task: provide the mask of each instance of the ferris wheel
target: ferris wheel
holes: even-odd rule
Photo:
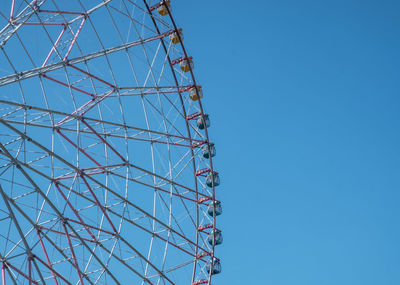
[[[124,0],[3,0],[0,4],[0,255],[2,284],[180,284],[210,284],[215,274],[221,273],[221,263],[214,250],[222,243],[221,229],[217,226],[217,216],[222,214],[221,202],[215,197],[220,178],[212,163],[217,150],[209,137],[210,117],[202,107],[203,92],[194,75],[194,61],[183,45],[183,30],[177,26],[171,14],[173,6],[170,1]]]

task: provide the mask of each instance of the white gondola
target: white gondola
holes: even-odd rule
[[[212,230],[208,236],[207,241],[210,245],[218,245],[222,244],[223,240],[222,234],[221,231],[217,230]]]
[[[220,185],[220,178],[218,174],[219,173],[213,172],[215,173],[209,173],[207,176],[206,181],[206,185],[211,188],[214,184],[214,188],[215,187]]]
[[[211,273],[212,275],[221,273],[222,269],[220,261],[216,259],[213,260],[215,261],[210,261],[206,266],[207,272]]]
[[[222,207],[221,202],[217,201],[214,201],[209,204],[207,211],[208,214],[213,217],[215,211],[215,215],[218,216],[222,214]]]
[[[201,130],[205,128],[205,125],[208,129],[210,126],[210,120],[208,115],[204,114],[203,117],[198,118],[196,122],[197,125],[200,130],[201,128]]]
[[[211,145],[204,145],[202,148],[202,156],[207,159],[211,157],[209,156],[214,157],[216,154],[216,150],[214,144],[209,144]]]

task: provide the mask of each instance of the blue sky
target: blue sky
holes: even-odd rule
[[[223,263],[223,273],[216,277],[216,284],[333,285],[392,285],[400,283],[400,207],[399,179],[400,163],[399,106],[400,26],[400,1],[309,1],[190,1],[176,0],[173,4],[175,19],[184,30],[185,44],[195,61],[197,79],[204,89],[206,111],[211,114],[212,125],[211,134],[217,148],[216,165],[221,174],[222,184],[218,189],[220,198],[224,204],[224,215],[218,220],[224,235],[224,244],[217,249]]]

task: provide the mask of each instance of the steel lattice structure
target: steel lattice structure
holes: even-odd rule
[[[215,246],[222,242],[221,232],[216,226],[216,218],[221,212],[221,205],[214,194],[219,182],[219,175],[213,168],[212,158],[216,151],[208,136],[209,116],[203,112],[201,87],[197,84],[193,71],[193,61],[183,45],[183,33],[171,16],[171,1],[125,0],[8,0],[0,3],[0,87],[0,253],[2,284],[211,284],[212,276],[221,271],[219,259],[214,255]]]

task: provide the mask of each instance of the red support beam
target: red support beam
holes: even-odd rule
[[[97,96],[93,94],[76,87],[70,84],[65,83],[49,76],[45,74],[42,74],[42,76],[48,79],[66,87],[70,88],[74,90],[85,94],[90,96],[94,98]]]
[[[60,180],[71,179],[75,178],[75,175],[72,175],[68,176],[62,176],[57,178],[57,180]],[[104,169],[103,171],[88,173],[85,174],[87,175],[91,175],[89,176],[94,175],[103,174],[107,172]]]
[[[6,267],[4,260],[2,263],[2,285],[6,285],[5,274],[5,265]]]
[[[31,254],[28,254],[28,262],[29,278],[29,285],[32,285],[32,271],[31,273],[32,269],[31,262],[32,258]]]
[[[71,284],[71,283],[60,274],[38,257],[36,255],[35,258],[37,260],[51,271],[53,276],[56,275],[61,279],[68,284],[72,285]],[[58,284],[57,282],[56,284]]]
[[[115,234],[118,234],[118,232],[116,228],[114,226],[111,220],[106,212],[104,208],[100,203],[89,184],[85,178],[84,176],[81,176],[82,179],[93,197],[94,198],[97,205],[100,209],[107,220],[112,228]]]
[[[29,276],[28,276],[17,268],[9,263],[10,262],[3,262],[5,263],[7,267],[11,268],[19,274],[28,280],[33,282],[34,284],[39,285],[40,285],[39,283],[29,278]]]
[[[75,147],[81,152],[89,159],[97,165],[100,166],[102,165],[99,163],[93,158],[88,154],[85,151],[85,150],[80,147],[73,142],[65,135],[58,129],[56,129],[56,132],[59,134],[71,144]]]
[[[74,45],[79,34],[86,20],[86,15],[85,17],[82,21],[80,26],[79,26],[78,30],[74,36],[73,40],[72,41],[66,54],[63,59],[65,61],[68,57],[72,49],[73,45]]]
[[[90,236],[91,236],[93,240],[96,240],[95,236],[93,234],[90,230],[86,225],[86,224],[80,216],[78,212],[73,206],[60,188],[57,182],[55,182],[55,186],[63,198],[74,213],[77,218],[78,218],[81,223],[82,227],[83,225]]]
[[[95,230],[100,231],[104,233],[108,234],[112,236],[115,236],[115,233],[108,231],[105,230],[94,226],[90,225],[87,224],[88,227]],[[68,221],[75,223],[80,224],[80,222],[72,219],[70,218],[64,218]],[[91,242],[93,242],[92,240]]]
[[[65,221],[63,221],[62,224],[64,228],[70,249],[75,266],[81,285],[84,285],[81,274],[79,268],[78,262],[73,249],[73,245],[72,245],[68,231],[65,225]]]
[[[43,64],[42,63],[42,67],[45,66],[51,55],[56,48],[56,47],[58,44],[62,36],[66,30],[67,28],[67,26],[64,26],[64,27],[57,39],[48,55],[45,60]]]
[[[25,22],[23,23],[22,24],[22,25],[26,25],[43,26],[64,26],[68,23],[49,23],[43,22],[45,23],[35,22]],[[18,22],[14,22],[14,24],[21,24]]]
[[[75,115],[80,111],[91,103],[93,102],[98,98],[92,98],[91,100],[87,102],[76,110],[76,111],[73,112],[72,115]],[[54,126],[58,126],[60,125],[64,122],[69,118],[71,118],[71,116],[67,116],[65,117]]]
[[[46,231],[47,231],[62,235],[66,235],[65,232],[59,231],[42,226],[38,226],[41,230]],[[95,240],[94,240],[82,237],[79,237],[72,234],[69,234],[69,236],[77,239],[81,239],[89,242],[96,243],[99,241]],[[78,223],[78,224],[82,225],[79,223]],[[69,219],[64,219],[67,220]]]
[[[120,157],[123,162],[126,162],[125,158],[109,144],[106,140],[93,129],[84,119],[81,119],[82,123],[84,123],[96,136],[118,156]]]
[[[70,67],[75,69],[86,75],[103,83],[114,89],[116,89],[116,87],[112,84],[104,80],[103,80],[96,76],[81,69],[73,65],[69,64],[67,65],[70,66]]]
[[[191,284],[194,285],[208,284],[208,279],[204,279],[197,281]]]
[[[52,269],[52,265],[50,261],[49,257],[46,250],[41,236],[40,237],[40,232],[37,228],[36,230],[42,250],[45,256],[47,264],[50,269],[52,273],[53,278],[55,283],[55,285],[58,285],[57,279],[55,275],[55,271]]]
[[[45,10],[39,10],[39,12],[46,13],[62,14],[80,15],[87,15],[84,13],[77,12],[61,11]]]
[[[206,168],[196,171],[196,176],[203,176],[203,174],[208,173],[212,170],[209,168]]]
[[[13,22],[13,17],[15,5],[15,0],[12,0],[11,6],[10,17],[10,22]]]

